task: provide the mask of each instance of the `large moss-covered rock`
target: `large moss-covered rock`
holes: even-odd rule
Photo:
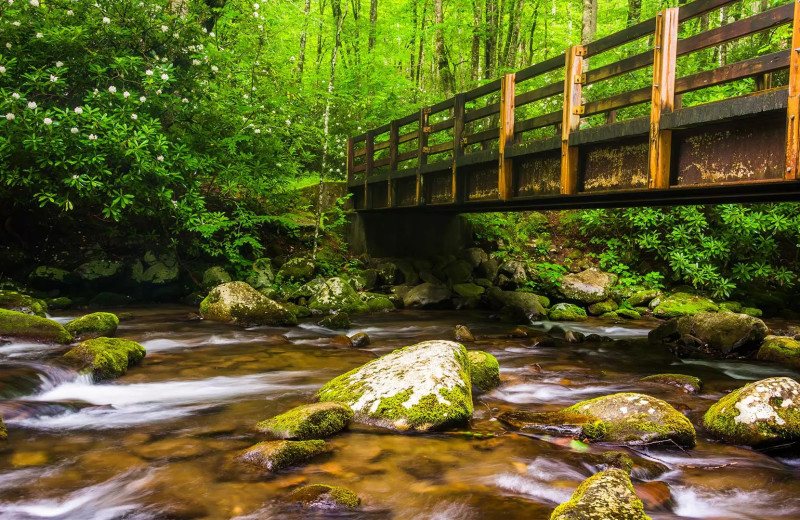
[[[302,440],[326,438],[346,428],[354,413],[346,404],[335,402],[321,402],[297,407],[285,413],[264,421],[259,422],[255,427],[260,431],[264,432],[281,439],[297,439]]]
[[[205,270],[202,277],[202,284],[205,289],[209,290],[221,284],[231,282],[232,278],[224,268],[220,266],[214,266]]]
[[[459,296],[467,298],[476,298],[480,296],[485,292],[485,288],[473,283],[462,283],[458,284],[453,284],[453,292]]]
[[[566,303],[560,303],[553,306],[549,311],[548,316],[551,321],[585,321],[588,317],[584,309],[575,305]]]
[[[300,282],[306,282],[312,279],[314,276],[316,269],[315,263],[309,258],[303,257],[298,257],[289,260],[281,266],[278,272],[278,276],[285,280]]]
[[[679,292],[671,295],[660,300],[653,310],[654,317],[663,318],[671,318],[683,316],[691,316],[700,313],[718,312],[719,308],[712,300],[703,296],[683,292]]]
[[[245,281],[255,289],[260,290],[272,285],[275,279],[275,276],[272,269],[271,259],[267,258],[260,258],[254,262],[248,275]]]
[[[639,380],[642,382],[670,386],[678,388],[688,393],[696,393],[700,391],[701,387],[701,380],[694,376],[679,374],[664,373],[644,377]]]
[[[124,339],[101,337],[84,341],[64,354],[63,359],[68,363],[85,372],[90,372],[95,380],[113,379],[124,375],[130,367],[138,363],[145,357],[146,351],[144,347],[136,342]]]
[[[77,277],[83,281],[95,283],[100,282],[106,282],[112,280],[122,274],[124,266],[121,262],[110,260],[96,259],[98,260],[92,260],[80,265],[74,272]]]
[[[470,375],[470,363],[465,348],[458,343],[450,341],[426,341],[393,352],[338,377],[323,386],[316,395],[321,402],[333,401],[346,403],[355,411],[355,421],[400,430],[429,430],[464,424],[471,418],[473,410]]]
[[[61,324],[50,319],[14,311],[0,309],[0,338],[21,339],[40,342],[49,342],[66,344],[72,342],[73,338]]]
[[[800,438],[800,383],[788,377],[774,377],[754,382],[736,390],[721,399],[709,408],[704,417],[704,424],[708,431],[715,436],[732,443],[753,446],[765,446],[797,442]]]
[[[499,364],[496,358],[492,355],[483,351],[469,351],[468,356],[470,367],[470,375],[473,386],[484,392],[489,391],[500,385]]]
[[[116,331],[119,324],[119,319],[115,314],[104,312],[97,312],[74,319],[65,325],[66,330],[77,339],[86,339],[113,335]]]
[[[200,313],[204,318],[247,326],[262,325],[284,326],[285,325],[297,325],[297,318],[287,309],[272,300],[267,298],[244,282],[231,282],[215,287],[203,301],[200,306]]]
[[[800,341],[790,337],[769,335],[765,338],[757,354],[757,359],[765,361],[770,361],[789,366],[800,368]]]
[[[362,300],[366,305],[368,312],[386,312],[395,310],[395,306],[389,298],[384,295],[372,293],[363,293],[361,296]]]
[[[3,424],[2,416],[0,416],[0,441],[3,441],[7,439],[7,430],[4,423]]]
[[[488,289],[486,294],[490,305],[495,309],[499,309],[504,316],[518,323],[529,323],[545,317],[547,313],[542,303],[541,297],[535,294],[526,292],[504,291],[496,287]]]
[[[588,269],[578,273],[564,275],[560,282],[559,287],[559,292],[562,297],[568,300],[576,301],[585,304],[589,304],[601,302],[607,299],[610,295],[611,287],[616,283],[617,277],[616,275],[594,269]]]
[[[37,316],[45,317],[48,310],[48,305],[44,301],[15,291],[5,290],[0,290],[0,308]]]
[[[661,295],[660,291],[656,289],[646,289],[644,290],[640,290],[635,292],[628,297],[627,302],[630,306],[635,307],[646,305],[650,303],[653,300]]]
[[[345,312],[338,312],[333,314],[325,316],[318,324],[329,329],[336,330],[340,330],[349,329],[351,326],[351,322],[349,314]]]
[[[587,310],[590,315],[598,316],[609,312],[613,312],[617,310],[619,306],[614,300],[610,299],[604,301],[595,303],[588,306]]]
[[[651,520],[644,512],[643,504],[636,494],[627,472],[621,469],[612,468],[596,474],[583,482],[576,490],[569,501],[558,506],[551,515],[550,520]]]
[[[314,286],[309,301],[308,307],[313,311],[325,313],[343,312],[352,313],[365,312],[368,307],[354,290],[351,285],[341,278],[334,277],[322,281]]]
[[[275,472],[308,460],[326,450],[326,443],[322,440],[313,440],[299,441],[280,440],[262,442],[244,450],[235,457],[237,461],[268,472]]]
[[[525,285],[529,280],[528,273],[523,262],[512,260],[508,260],[500,265],[497,270],[498,284],[508,289],[513,289]]]
[[[361,503],[361,499],[352,491],[346,488],[321,484],[314,484],[301,487],[291,492],[286,499],[287,502],[298,505],[305,509],[332,511],[351,511],[357,509]]]
[[[424,307],[430,307],[442,305],[449,300],[451,294],[449,289],[445,286],[426,282],[410,289],[403,297],[403,302],[405,307],[419,306]]]
[[[689,338],[693,341],[700,343],[697,348],[703,353],[714,356],[724,356],[734,353],[747,353],[758,348],[763,340],[767,335],[768,329],[762,320],[748,315],[726,312],[724,313],[701,313],[679,317],[666,322],[650,332],[648,336],[651,341],[660,342],[674,342],[683,338]]]
[[[447,279],[451,285],[462,284],[469,283],[472,279],[472,272],[473,268],[471,264],[464,260],[457,259],[445,266],[443,271]]]

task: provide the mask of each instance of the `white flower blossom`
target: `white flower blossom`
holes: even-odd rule
[[[73,134],[77,134],[79,131],[80,130],[76,127],[72,127],[70,130],[71,133]]]
[[[110,24],[111,19],[107,17],[103,17],[102,22],[104,24]]]
[[[123,97],[127,99],[128,98],[130,97],[130,93],[128,91],[124,91],[123,93]]]
[[[74,180],[76,180],[80,177],[76,174],[72,176],[73,181]]]
[[[196,66],[201,65],[202,62],[200,60],[194,59],[192,60],[192,64]]]
[[[164,157],[163,155],[159,155],[156,159],[158,160],[156,161],[162,162],[164,161]]]
[[[211,69],[214,72],[218,72],[219,68],[216,66],[212,66]]]
[[[20,99],[20,94],[15,92],[13,93],[12,94],[12,98],[14,98],[16,100]]]
[[[258,3],[254,3],[253,5],[253,9],[256,10],[258,10],[260,6],[259,5]]]
[[[166,80],[170,79],[169,78],[168,74],[165,73],[161,75],[161,79],[166,81]]]
[[[63,62],[61,61],[57,61],[55,64],[55,65],[57,68],[61,68],[63,66]]]
[[[18,27],[22,24],[18,21],[14,21],[13,23],[12,21],[12,25]]]
[[[36,109],[37,107],[37,103],[32,101],[30,102],[28,102],[27,105],[29,109]]]
[[[65,13],[69,16],[75,15],[73,14],[75,13],[71,10],[69,10]]]
[[[108,91],[113,94],[114,93],[118,92],[117,91],[116,87],[112,85],[113,86],[109,86]]]
[[[161,31],[164,33],[165,33],[169,30],[167,26],[166,25],[162,25],[161,27]]]
[[[156,91],[157,95],[161,95],[162,94],[162,90],[160,89],[159,89]]]
[[[137,114],[133,113],[132,115],[131,113],[131,119],[133,120],[137,120],[138,118]]]
[[[74,109],[74,113],[79,115],[83,113],[83,111],[82,107],[75,107]]]
[[[10,49],[12,46],[13,45],[9,42],[8,41],[5,45],[7,49],[8,48]]]
[[[151,76],[153,75],[153,71],[149,69],[148,68],[145,72],[145,73],[147,76]]]
[[[37,38],[43,38],[43,34],[41,32],[37,32],[35,36]]]
[[[146,97],[145,96],[141,96],[139,99],[140,102],[143,103],[146,101]]]
[[[54,82],[53,83],[57,82],[58,78],[57,76],[51,74],[50,77],[50,82]]]
[[[174,207],[177,208],[178,206],[178,202],[174,200],[171,201],[171,202]]]
[[[10,121],[14,120],[15,118],[15,114],[11,113],[7,113],[5,116],[6,119]]]
[[[39,7],[39,0],[30,0],[29,2],[31,6],[35,7]]]
[[[97,141],[97,136],[95,134],[91,134],[88,136],[89,140],[95,141],[96,139]]]
[[[214,32],[210,32],[209,35],[209,36],[213,38],[214,36],[215,38],[215,34]]]
[[[181,102],[182,101],[183,103],[187,103],[190,101],[186,98],[182,98]]]
[[[46,117],[43,121],[45,125],[51,125],[53,122],[51,118]]]
[[[5,74],[6,70],[7,69],[3,66],[0,66],[0,74]]]

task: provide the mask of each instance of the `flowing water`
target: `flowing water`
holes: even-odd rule
[[[494,417],[506,409],[555,410],[583,399],[621,391],[640,391],[669,401],[698,425],[705,409],[726,392],[751,380],[778,375],[800,376],[791,370],[753,362],[679,361],[643,340],[654,321],[612,326],[595,320],[565,327],[608,336],[615,341],[569,344],[559,340],[538,345],[531,338],[507,338],[508,326],[491,320],[484,312],[408,311],[356,317],[349,333],[368,332],[373,342],[367,349],[342,349],[333,345],[334,332],[309,323],[293,328],[240,329],[213,322],[190,320],[188,308],[159,306],[132,310],[134,318],[121,324],[117,335],[141,342],[148,351],[143,363],[113,382],[95,384],[57,362],[64,348],[20,343],[0,345],[0,411],[9,429],[9,441],[0,445],[0,519],[308,518],[307,513],[285,509],[279,499],[301,483],[325,483],[350,487],[363,498],[364,507],[347,518],[414,519],[547,519],[555,505],[568,499],[580,482],[602,468],[598,455],[617,446],[586,445],[570,439],[505,433]],[[329,440],[331,452],[265,481],[247,481],[222,470],[226,457],[265,438],[252,430],[255,423],[310,401],[315,391],[329,379],[399,347],[430,339],[449,339],[455,324],[466,323],[480,339],[467,347],[492,352],[500,361],[502,384],[497,390],[476,397],[471,430],[498,434],[481,440],[459,431],[411,436],[357,426]],[[647,449],[627,450],[636,462],[633,481],[653,519],[698,518],[702,519],[800,519],[800,452],[761,452],[715,442],[698,426],[698,446],[689,452]],[[678,372],[701,377],[705,385],[699,395],[637,382],[642,376],[662,372]],[[546,331],[554,325],[544,322],[536,326]]]

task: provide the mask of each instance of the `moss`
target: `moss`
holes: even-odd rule
[[[123,263],[107,260],[92,260],[83,264],[76,269],[75,274],[83,280],[88,282],[112,278],[119,274],[123,268]]]
[[[137,364],[146,356],[145,348],[138,343],[126,339],[100,337],[100,338],[86,340],[66,353],[63,358],[66,362],[83,370],[91,372],[95,380],[112,379],[125,374],[130,366]]]
[[[609,320],[614,320],[619,318],[619,315],[615,312],[607,312],[600,316],[601,318]]]
[[[800,368],[800,341],[794,339],[790,337],[770,335],[766,337],[757,354],[757,359],[765,361],[770,361],[794,367]]]
[[[3,441],[7,439],[7,430],[5,425],[2,419],[2,416],[0,416],[0,441]]]
[[[218,285],[232,281],[231,277],[223,267],[219,266],[214,266],[205,270],[202,277],[202,285],[207,291]]]
[[[482,351],[469,351],[468,355],[472,385],[485,392],[495,388],[500,385],[499,364],[496,358],[492,355]]]
[[[14,291],[0,290],[0,308],[25,313],[45,318],[48,311],[48,305],[42,300]]]
[[[255,427],[260,431],[264,432],[281,439],[297,439],[301,440],[318,439],[328,437],[346,428],[354,414],[350,407],[342,403],[332,402],[323,402],[297,407],[285,413],[264,421],[259,422]]]
[[[89,314],[71,321],[65,326],[66,330],[76,338],[93,338],[103,336],[110,336],[115,333],[119,324],[119,319],[115,314],[104,312],[98,312]]]
[[[308,460],[317,455],[326,451],[326,443],[322,440],[314,440],[296,441],[280,440],[278,441],[268,441],[259,443],[239,453],[235,458],[240,462],[271,472],[275,472]]]
[[[634,292],[627,300],[628,304],[634,307],[648,304],[648,303],[662,294],[659,290],[651,289],[649,290],[642,290]]]
[[[582,308],[572,304],[561,303],[552,307],[549,312],[549,319],[553,321],[583,321],[587,319],[586,311]]]
[[[729,312],[740,313],[742,309],[742,305],[740,302],[732,301],[722,302],[719,305],[720,312],[724,311]]]
[[[0,337],[21,338],[36,341],[49,342],[65,344],[72,342],[73,338],[69,333],[61,324],[49,319],[14,311],[0,309]]]
[[[295,315],[297,319],[307,318],[312,316],[311,310],[306,307],[292,303],[287,302],[285,303],[280,303],[280,305]]]
[[[712,300],[702,296],[679,292],[675,293],[664,299],[653,310],[654,315],[659,318],[670,318],[689,315],[693,315],[705,312],[718,312],[719,308]]]
[[[46,300],[47,305],[49,309],[56,310],[61,310],[70,308],[74,304],[71,298],[63,296],[60,297],[52,298]]]
[[[619,308],[616,312],[618,316],[628,319],[640,319],[641,317],[640,313],[633,309],[623,308]]]
[[[741,309],[741,313],[744,314],[755,317],[761,317],[763,314],[761,310],[756,308],[750,307],[744,307]]]
[[[485,292],[485,288],[480,286],[473,283],[457,283],[459,284],[454,284],[452,288],[455,294],[462,297],[471,298],[469,297],[475,298],[479,297]]]
[[[608,451],[601,454],[601,459],[607,464],[608,468],[614,468],[622,470],[629,474],[630,474],[634,466],[634,462],[627,453],[620,451]]]
[[[337,312],[357,313],[366,311],[368,307],[348,283],[342,279],[334,277],[326,280],[316,286],[312,295],[309,300],[309,307],[312,311],[316,311],[324,313]]]
[[[472,415],[471,391],[463,387],[457,387],[451,390],[441,388],[438,393],[445,402],[431,394],[422,397],[419,402],[407,408],[405,404],[411,396],[411,390],[402,392],[390,397],[382,398],[377,408],[376,415],[394,421],[395,425],[400,425],[399,429],[410,428],[417,430],[443,429],[464,424]]]
[[[600,302],[589,305],[587,309],[589,314],[594,315],[601,315],[610,312],[616,311],[619,307],[614,300],[609,299],[602,302]]]
[[[644,512],[644,507],[640,499],[636,495],[632,484],[628,475],[624,470],[613,468],[599,473],[585,480],[576,490],[569,501],[558,506],[551,515],[550,520],[651,520]]]
[[[318,324],[329,329],[336,330],[348,329],[351,326],[351,322],[349,314],[345,312],[338,312],[324,317]]]
[[[391,311],[395,310],[395,306],[390,299],[384,296],[379,296],[366,299],[364,299],[367,307],[367,312],[380,312]]]
[[[700,379],[696,377],[680,374],[664,373],[666,374],[657,374],[645,377],[640,379],[641,382],[651,383],[671,386],[679,388],[689,393],[696,393],[700,391],[702,384]]]
[[[358,508],[361,503],[361,499],[352,491],[346,488],[321,484],[314,484],[301,487],[293,491],[286,499],[290,502],[298,504],[305,508],[330,510],[334,509],[341,510],[354,510]]]
[[[277,303],[267,298],[244,282],[231,282],[215,286],[200,305],[200,314],[204,317],[219,321],[232,322],[243,326],[264,325],[282,326],[297,324],[297,318],[293,313]]]
[[[278,271],[278,275],[285,280],[294,281],[307,281],[313,278],[316,268],[314,263],[311,259],[302,257],[288,260]]]

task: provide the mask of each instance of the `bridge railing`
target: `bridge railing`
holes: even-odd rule
[[[719,27],[698,32],[693,20],[741,0],[701,0],[661,11],[655,17],[588,44],[570,47],[565,53],[500,78],[348,140],[347,177],[357,210],[490,202],[559,198],[617,191],[638,192],[739,183],[800,180],[797,173],[800,132],[800,0],[778,6]],[[680,62],[701,51],[791,24],[791,41],[783,42],[784,49],[679,77]],[[761,80],[757,92],[684,108],[680,97],[694,91],[788,70],[776,89]],[[631,84],[610,81],[624,76],[643,86],[615,93],[609,86]]]

